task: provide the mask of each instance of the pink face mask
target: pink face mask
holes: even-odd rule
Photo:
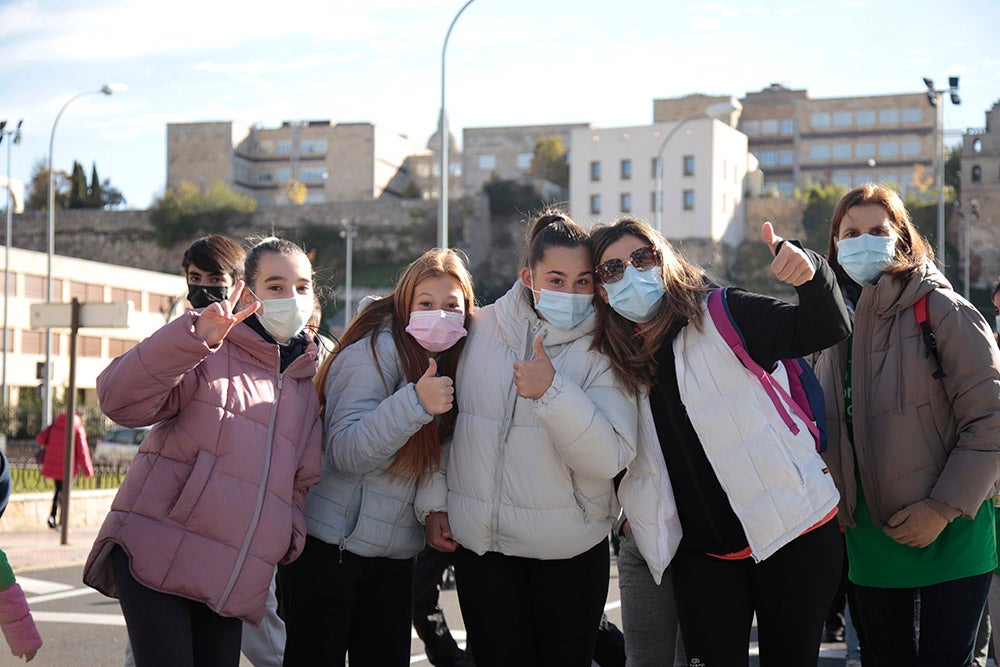
[[[405,330],[427,351],[437,353],[448,349],[467,334],[464,324],[465,317],[463,313],[437,310],[411,312],[409,323]]]

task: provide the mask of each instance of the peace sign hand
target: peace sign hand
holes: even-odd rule
[[[775,256],[771,266],[772,273],[780,280],[795,287],[802,285],[812,279],[815,274],[815,268],[808,256],[802,249],[791,243],[782,243],[783,238],[776,235],[771,222],[764,222],[761,231],[762,240],[767,243],[771,251]],[[780,248],[775,252],[779,244]]]
[[[542,345],[542,336],[538,335],[535,339],[533,344],[535,359],[530,361],[520,361],[513,364],[514,374],[514,379],[518,395],[524,398],[539,399],[550,387],[555,374],[555,370]]]
[[[260,304],[255,300],[252,305],[244,307],[240,312],[234,312],[245,284],[243,280],[239,280],[235,285],[232,293],[228,299],[213,303],[199,313],[195,322],[195,334],[202,338],[209,347],[214,347],[223,340],[234,326],[256,312]]]

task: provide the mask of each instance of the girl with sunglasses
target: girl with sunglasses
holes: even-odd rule
[[[674,650],[662,643],[662,634],[670,632],[675,601],[688,664],[746,665],[752,620],[756,613],[761,666],[816,664],[825,615],[838,583],[842,559],[839,530],[835,521],[838,494],[806,428],[801,428],[795,443],[780,435],[781,422],[758,380],[744,368],[708,316],[707,297],[714,288],[702,269],[681,257],[661,235],[644,222],[628,218],[592,230],[599,296],[595,346],[611,356],[618,379],[644,397],[637,456],[618,488],[627,519],[621,553],[648,566],[619,568],[625,637],[631,664],[670,664],[661,653]],[[806,355],[834,344],[849,334],[849,320],[832,271],[822,256],[779,238],[765,222],[761,234],[775,256],[771,268],[778,279],[796,288],[798,305],[736,289],[729,289],[726,305],[752,359],[769,371],[779,359]]]
[[[593,262],[587,233],[560,212],[550,211],[539,215],[531,226],[518,280],[506,295],[475,313],[456,380],[459,413],[446,471],[440,471],[431,495],[417,494],[418,515],[426,516],[428,543],[439,550],[455,551],[456,582],[463,616],[477,666],[590,666],[608,589],[610,525],[619,510],[612,480],[634,456],[638,404],[618,383],[607,357],[593,350],[594,306]]]

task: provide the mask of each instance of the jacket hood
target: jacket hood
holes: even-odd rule
[[[952,289],[951,284],[932,262],[925,262],[912,277],[903,282],[887,274],[883,274],[874,286],[865,285],[863,292],[874,291],[873,297],[875,301],[875,312],[878,317],[883,318],[895,317],[901,312],[911,308],[923,296],[939,288]]]
[[[544,343],[548,346],[567,344],[592,333],[596,320],[596,314],[592,314],[576,327],[570,330],[561,330],[540,319],[533,306],[530,291],[518,280],[505,295],[501,297],[493,304],[501,338],[508,347],[519,352],[525,352],[524,357],[530,356],[531,343],[538,334],[544,335]],[[534,335],[526,342],[525,336],[533,331]]]

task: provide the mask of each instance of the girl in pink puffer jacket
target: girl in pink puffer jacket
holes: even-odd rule
[[[0,626],[13,655],[31,661],[42,644],[40,636],[32,618],[24,593],[16,581],[4,553],[0,549]],[[8,462],[4,454],[0,451],[0,516],[2,516],[10,494],[11,479]]]

